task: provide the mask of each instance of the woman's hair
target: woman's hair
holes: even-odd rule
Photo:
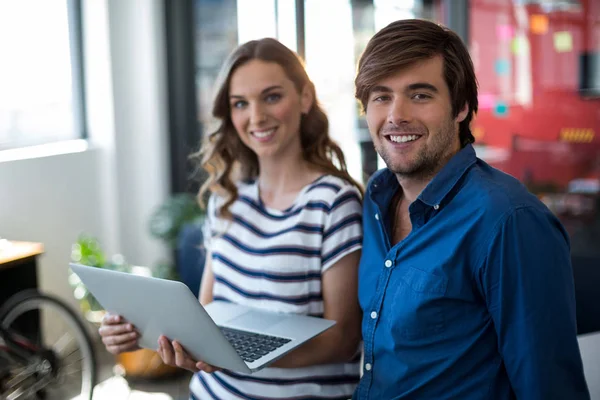
[[[365,111],[370,92],[377,82],[421,61],[440,55],[443,59],[444,64],[443,71],[445,80],[450,92],[453,116],[457,116],[466,104],[470,107],[467,116],[459,125],[459,135],[462,148],[475,140],[470,129],[471,120],[478,109],[477,82],[472,61],[467,49],[463,42],[455,33],[448,29],[430,21],[415,19],[394,21],[375,34],[370,40],[359,61],[357,76],[355,80],[356,91],[355,96],[362,104]]]
[[[347,170],[344,156],[339,146],[331,140],[328,133],[329,125],[327,116],[318,104],[314,85],[310,80],[300,58],[292,51],[275,39],[266,38],[248,42],[238,47],[228,58],[222,68],[217,83],[212,113],[219,122],[218,128],[206,137],[200,151],[192,156],[207,172],[209,176],[200,189],[199,196],[200,204],[204,206],[204,195],[209,190],[220,194],[226,199],[219,212],[220,216],[231,218],[229,208],[238,196],[236,182],[253,180],[259,175],[259,167],[257,155],[240,140],[231,119],[229,93],[231,76],[237,68],[255,59],[279,64],[300,94],[305,86],[312,93],[313,103],[308,113],[302,115],[300,125],[300,136],[303,156],[305,160],[327,174],[333,175],[352,183],[362,192],[362,186],[351,178]]]

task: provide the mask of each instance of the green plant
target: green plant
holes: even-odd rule
[[[187,223],[202,223],[205,214],[198,204],[195,196],[185,193],[181,193],[173,196],[158,207],[149,220],[149,231],[152,236],[163,241],[172,249],[176,247],[180,229]],[[93,236],[86,234],[81,234],[73,245],[71,253],[71,260],[77,263],[100,268],[104,268],[131,273],[133,267],[126,262],[123,256],[118,254],[108,259],[98,240]],[[103,308],[83,284],[76,274],[71,271],[69,277],[69,282],[74,291],[74,297],[79,300],[81,309],[88,319],[96,321],[99,315],[103,312]],[[179,280],[179,276],[174,265],[168,261],[159,261],[149,269],[152,276],[165,279]]]
[[[71,261],[81,264],[101,268],[105,268],[125,272],[131,272],[131,266],[127,264],[121,255],[115,255],[109,262],[99,242],[96,238],[86,234],[81,234],[73,245],[71,252]],[[103,308],[91,293],[87,289],[76,274],[70,271],[68,280],[74,292],[74,297],[79,301],[81,310],[88,319],[93,321],[97,321],[97,314],[103,311]]]
[[[149,225],[150,232],[153,237],[163,240],[170,248],[175,248],[179,232],[184,224],[191,222],[202,223],[205,214],[198,204],[196,197],[188,193],[179,193],[174,195],[157,208],[150,218]]]

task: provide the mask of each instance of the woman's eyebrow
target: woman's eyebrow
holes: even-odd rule
[[[271,91],[271,90],[278,89],[282,89],[284,88],[280,85],[273,85],[266,88],[261,91],[261,94],[264,94]],[[243,99],[244,97],[245,96],[232,94],[232,95],[229,96],[230,99]]]

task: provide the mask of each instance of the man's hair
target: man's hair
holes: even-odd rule
[[[470,125],[473,115],[478,111],[477,82],[472,61],[466,47],[458,35],[449,29],[429,21],[416,19],[394,21],[378,32],[372,37],[360,59],[355,83],[356,89],[355,96],[362,104],[365,111],[371,89],[380,81],[418,62],[438,56],[443,58],[443,71],[445,81],[449,89],[452,106],[452,113],[455,118],[467,103],[470,107],[466,117],[459,125],[459,136],[462,147],[475,141],[470,129]]]

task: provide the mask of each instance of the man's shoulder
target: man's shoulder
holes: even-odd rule
[[[544,212],[548,211],[546,206],[533,194],[529,191],[525,185],[516,178],[500,170],[495,168],[480,160],[478,160],[474,167],[467,173],[461,191],[462,197],[467,197],[471,205],[479,208],[496,215],[509,213],[514,210],[520,208],[525,207]]]

